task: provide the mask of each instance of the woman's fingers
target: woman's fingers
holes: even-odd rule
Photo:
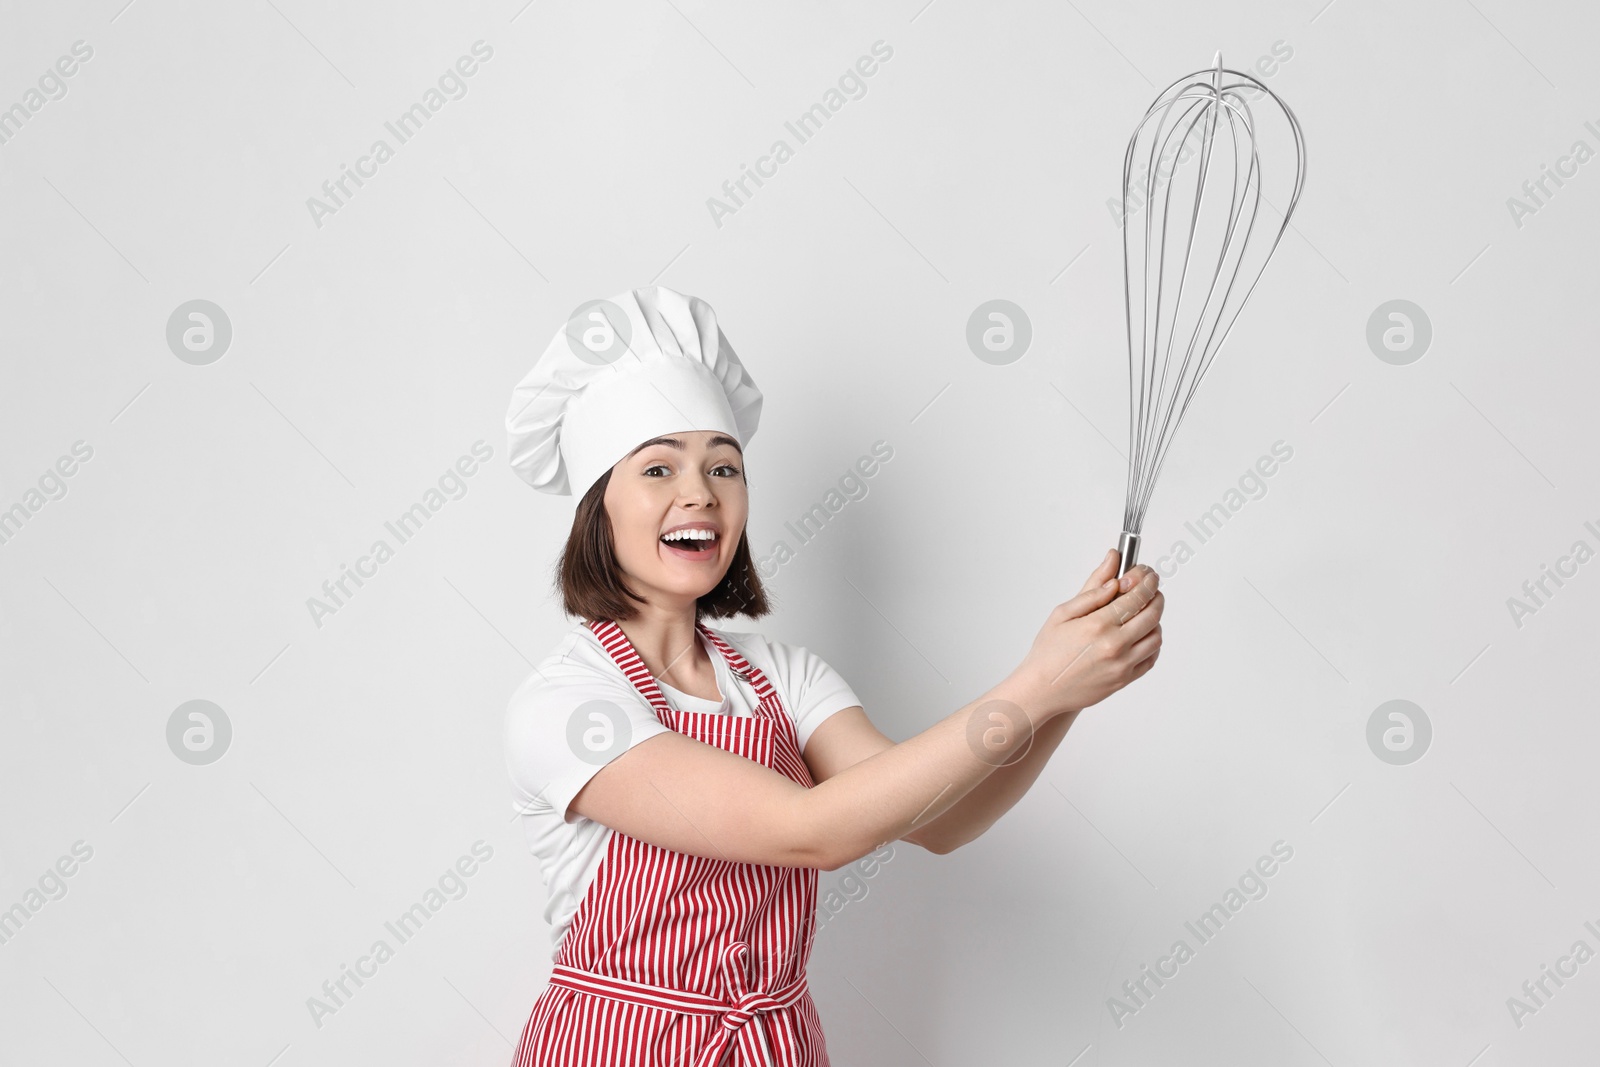
[[[1081,617],[1101,608],[1112,601],[1116,596],[1119,588],[1116,575],[1119,557],[1115,550],[1110,550],[1076,596],[1058,605],[1056,611],[1058,621],[1066,621]]]
[[[1085,616],[1110,604],[1116,595],[1117,587],[1113,579],[1108,579],[1100,585],[1086,588],[1076,596],[1058,606],[1058,621],[1067,621]]]
[[[1120,561],[1120,557],[1115,549],[1110,549],[1097,568],[1089,576],[1084,585],[1080,590],[1080,595],[1099,588],[1106,581],[1116,576],[1116,571]]]
[[[1130,646],[1159,626],[1164,608],[1164,593],[1157,591],[1137,613],[1120,626],[1120,633],[1124,641]]]
[[[1159,650],[1140,662],[1135,666],[1130,675],[1130,681],[1138,679],[1151,670],[1159,657]]]
[[[1129,647],[1127,654],[1128,659],[1136,665],[1135,676],[1148,669],[1158,654],[1161,646],[1162,635],[1159,626],[1154,626]]]
[[[1107,554],[1078,595],[1058,605],[1037,638],[1029,660],[1036,660],[1053,688],[1070,673],[1070,684],[1080,707],[1098,702],[1151,669],[1160,649],[1160,624],[1165,598],[1159,589],[1159,576],[1146,564],[1129,569],[1130,588],[1123,592],[1116,572],[1120,556],[1113,550]]]
[[[1136,573],[1145,566],[1141,564],[1129,573],[1137,575],[1137,579],[1133,587],[1100,609],[1110,621],[1118,625],[1125,625],[1143,611],[1158,594],[1159,578],[1153,570],[1146,569],[1141,576]]]

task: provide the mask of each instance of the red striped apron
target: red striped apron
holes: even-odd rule
[[[547,988],[538,997],[521,1038],[512,1067],[830,1067],[821,1023],[808,990],[805,973],[815,929],[818,870],[731,862],[670,851],[613,831],[605,855],[561,943]],[[671,707],[623,631],[611,621],[587,622],[608,653],[668,728],[774,769],[809,789],[814,783],[802,759],[793,723],[765,675],[702,623],[695,625],[735,674],[749,682],[761,699],[753,716],[682,712]]]

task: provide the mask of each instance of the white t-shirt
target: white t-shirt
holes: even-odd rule
[[[645,699],[622,674],[592,631],[580,620],[512,695],[505,717],[505,757],[512,784],[513,810],[518,813],[549,894],[544,916],[552,928],[552,960],[606,852],[613,829],[567,810],[572,799],[605,764],[635,745],[668,730]],[[819,657],[804,648],[772,642],[757,633],[735,633],[709,628],[767,677],[794,723],[802,753],[814,729],[834,713],[862,703],[844,680]],[[656,679],[667,702],[680,711],[752,716],[759,702],[753,686],[732,674],[720,652],[700,638],[714,666],[720,703],[680,692]],[[589,716],[577,709],[596,699],[625,714],[626,727]],[[584,739],[598,724],[609,733],[606,746],[589,745]]]

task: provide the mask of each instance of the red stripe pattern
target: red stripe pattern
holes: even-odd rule
[[[814,937],[818,872],[814,869],[739,863],[673,852],[614,831],[603,859],[563,939],[547,987],[535,1002],[512,1067],[830,1067],[821,1024],[808,990],[805,971]],[[703,623],[695,626],[735,674],[752,684],[760,700],[753,716],[684,712],[672,708],[626,636],[612,621],[586,622],[616,664],[668,728],[774,769],[808,788],[815,785],[801,756],[794,725],[765,675]]]

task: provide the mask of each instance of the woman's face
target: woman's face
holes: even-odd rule
[[[692,607],[696,600],[716,587],[727,572],[745,526],[748,510],[748,494],[738,442],[717,431],[684,431],[654,439],[614,466],[604,497],[618,561],[636,591],[658,606]],[[683,526],[708,527],[715,532],[715,540],[661,540],[665,534]]]

